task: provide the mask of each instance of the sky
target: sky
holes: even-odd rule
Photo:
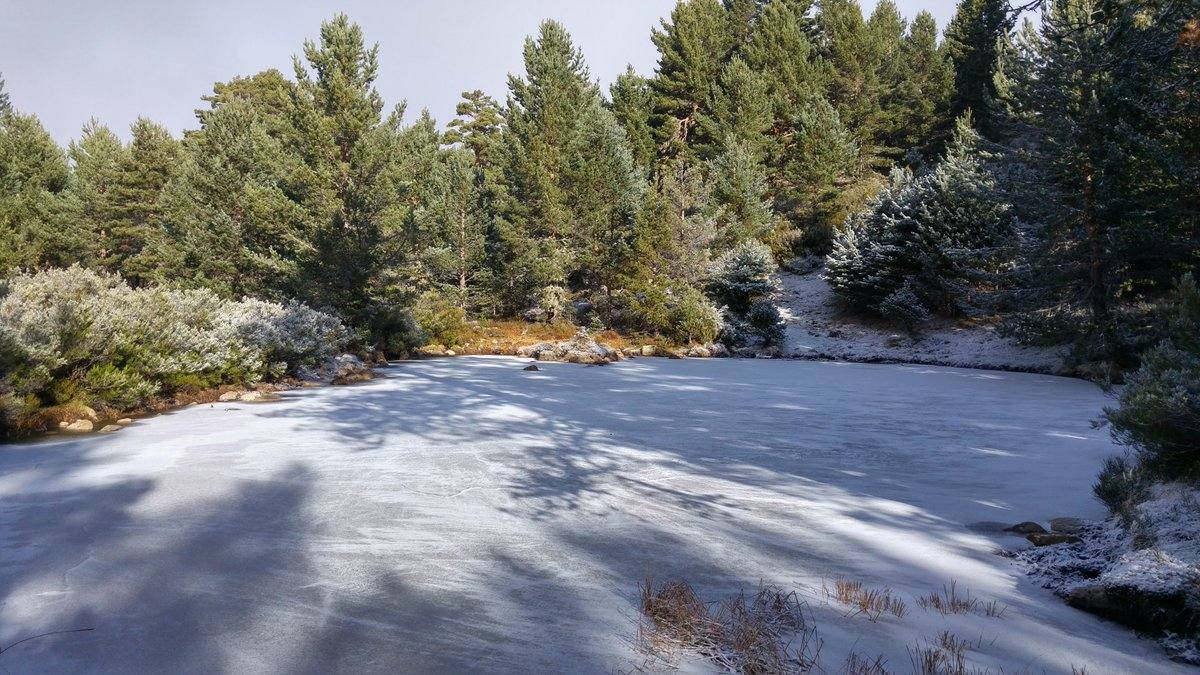
[[[503,102],[508,72],[520,73],[522,41],[547,17],[565,24],[587,58],[592,75],[606,86],[629,64],[648,75],[657,62],[649,31],[675,6],[675,0],[413,0],[399,1],[219,0],[179,2],[171,0],[0,0],[0,71],[16,109],[36,114],[60,144],[77,137],[83,124],[93,116],[127,139],[129,125],[140,115],[161,123],[177,134],[196,125],[194,113],[214,83],[276,67],[291,77],[291,56],[299,54],[304,40],[316,38],[321,21],[342,10],[363,27],[366,39],[380,44],[380,74],[376,85],[389,106],[407,99],[410,121],[421,108],[428,108],[442,125],[451,118],[462,91],[479,88]],[[942,28],[953,12],[955,0],[898,0],[901,11],[909,19],[921,9],[931,10]],[[864,0],[868,12],[874,1]]]

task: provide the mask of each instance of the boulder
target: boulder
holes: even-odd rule
[[[1020,534],[1029,534],[1036,533],[1041,534],[1046,532],[1045,528],[1038,523],[1031,521],[1025,521],[1006,528],[1004,531]]]
[[[116,424],[123,425],[127,425],[132,424],[133,420],[127,417],[117,419]]]
[[[66,426],[62,428],[69,432],[78,433],[84,433],[93,431],[94,425],[92,421],[88,419],[79,419],[67,424]]]
[[[707,347],[696,345],[689,348],[686,354],[687,357],[694,358],[712,358],[712,353]]]
[[[238,400],[241,395],[246,392],[236,391],[223,392],[218,398],[218,402],[228,402]]]
[[[632,358],[636,357],[641,356],[641,348],[631,347],[623,350],[623,355],[627,358]]]
[[[110,433],[118,431],[122,429],[123,427],[119,425],[115,424],[104,425],[100,430],[101,433]]]
[[[524,346],[518,348],[516,354],[521,357],[526,358],[535,358],[535,355],[544,351],[552,351],[555,347],[554,343],[546,342],[541,342],[536,344]]]
[[[1116,608],[1104,587],[1098,584],[1093,585],[1081,586],[1074,589],[1067,595],[1066,600],[1067,604],[1073,607],[1101,615],[1110,615]]]
[[[357,356],[350,354],[344,354],[334,357],[329,357],[315,366],[302,366],[297,369],[297,378],[306,383],[328,383],[339,384],[370,379],[372,374],[370,367]]]
[[[531,308],[526,310],[522,313],[522,317],[528,322],[535,323],[545,322],[548,317],[547,313],[544,309],[538,308]]]
[[[525,371],[529,371],[533,372],[540,371],[540,368],[535,364],[531,364],[522,369]]]
[[[98,419],[96,411],[90,407],[86,406],[80,406],[79,413],[85,418],[89,420],[94,422]]]
[[[645,345],[640,348],[641,355],[647,357],[655,355],[656,351],[654,346],[649,345]]]
[[[718,342],[707,346],[713,358],[726,358],[730,356],[730,353],[727,347],[723,344]]]
[[[1076,535],[1057,532],[1044,533],[1033,532],[1026,535],[1026,539],[1038,547],[1054,545],[1065,543],[1077,543],[1082,540]]]
[[[1083,520],[1073,517],[1058,517],[1050,520],[1050,528],[1052,532],[1071,534],[1078,534],[1083,528]]]
[[[445,353],[446,356],[455,356],[457,355],[455,351],[450,349],[447,349]]]
[[[267,391],[244,391],[237,399],[244,402],[258,402],[279,400],[280,398],[277,394]]]
[[[569,340],[558,342],[544,342],[519,348],[516,355],[541,361],[558,361],[583,364],[598,365],[618,361],[623,357],[619,351],[598,342],[591,337],[586,330],[581,329],[574,337]]]

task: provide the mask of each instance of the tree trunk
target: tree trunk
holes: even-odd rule
[[[1083,167],[1083,220],[1089,247],[1089,282],[1088,297],[1093,324],[1099,326],[1108,323],[1108,311],[1105,262],[1105,231],[1097,215],[1095,191],[1095,172],[1091,160],[1087,159]]]

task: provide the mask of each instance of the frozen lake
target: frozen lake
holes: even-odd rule
[[[0,647],[49,630],[95,628],[28,641],[0,654],[6,672],[615,672],[644,663],[633,647],[639,581],[680,577],[714,600],[763,580],[798,590],[824,641],[820,664],[835,673],[851,650],[883,658],[899,673],[912,669],[905,648],[948,630],[979,645],[968,654],[973,666],[1036,672],[1168,672],[1183,668],[1166,661],[1155,644],[1062,604],[993,550],[1023,543],[986,523],[1104,515],[1089,489],[1103,457],[1117,452],[1104,430],[1091,429],[1106,397],[1088,382],[1048,376],[916,366],[783,361],[641,359],[606,367],[540,363],[541,372],[524,372],[522,359],[462,357],[398,364],[367,385],[290,392],[282,403],[201,405],[139,422],[118,434],[0,446]],[[910,615],[871,622],[825,599],[820,583],[840,574],[901,593]],[[1002,618],[921,611],[914,599],[954,581],[975,596],[1009,605]]]

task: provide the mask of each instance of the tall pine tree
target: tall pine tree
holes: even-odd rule
[[[999,42],[1012,28],[1009,0],[960,0],[955,14],[946,28],[944,49],[954,69],[954,91],[950,108],[951,117],[957,118],[969,111],[986,138],[991,138],[995,131],[991,118],[990,103],[997,95],[993,79],[999,56]]]

